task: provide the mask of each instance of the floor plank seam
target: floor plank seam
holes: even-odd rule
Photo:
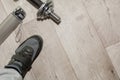
[[[94,28],[99,39],[100,40],[102,45],[105,50],[106,55],[107,54],[110,61],[113,66],[115,73],[116,71],[116,76],[118,76],[119,80],[120,78],[116,70],[114,65],[113,64],[111,59],[106,49],[106,48],[103,43],[99,35],[98,34],[97,30],[96,29],[93,21],[90,16],[86,7],[83,1],[84,0],[81,0],[82,3],[85,8],[87,14],[93,26],[93,28]]]
[[[79,80],[77,76],[77,73],[76,73],[72,64],[68,56],[67,52],[64,47],[61,41],[59,35],[58,37],[58,33],[57,36],[61,45],[63,49],[66,54],[65,54],[67,59],[68,59],[69,62],[71,66],[73,72],[77,80]],[[56,33],[57,33],[56,27],[55,29]]]
[[[116,43],[111,45],[105,48],[107,49],[120,43],[120,41],[116,42]]]
[[[110,11],[109,7],[107,5],[106,0],[103,0],[105,6],[107,10],[107,12],[109,19],[111,27],[113,26],[112,23]]]
[[[113,25],[111,20],[111,16],[109,7],[107,5],[106,0],[103,0],[105,6],[108,14],[109,20],[111,27],[113,27]],[[110,46],[114,45],[120,42],[120,40],[118,41],[116,41],[116,42],[106,46],[105,48],[109,47]]]

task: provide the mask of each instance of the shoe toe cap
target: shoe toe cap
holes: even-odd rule
[[[34,61],[41,51],[42,49],[43,43],[43,39],[39,36],[35,35],[31,37],[26,40],[17,48],[15,52],[18,53],[25,47],[27,46],[31,47],[34,51],[32,58],[33,62]]]

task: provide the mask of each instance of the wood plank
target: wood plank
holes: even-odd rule
[[[104,2],[106,6],[111,20],[114,32],[116,32],[116,35],[120,37],[120,27],[119,29],[120,23],[119,24],[120,19],[120,10],[119,12],[120,6],[120,1],[118,0],[104,0]],[[112,61],[114,66],[115,66],[115,68],[119,76],[120,76],[120,71],[119,64],[120,66],[118,59],[119,61],[120,56],[119,53],[120,51],[119,50],[120,46],[119,48],[120,43],[117,43],[115,44],[108,47],[107,46],[107,50]]]
[[[5,66],[8,62],[10,59],[12,54],[13,55],[15,52],[15,50],[19,43],[17,44],[15,41],[15,37],[14,39],[15,34],[14,33],[10,35],[9,38],[7,38],[5,42],[0,46],[0,57],[1,55],[0,62],[0,66],[1,68]],[[12,43],[12,44],[11,45],[11,43]]]
[[[117,75],[116,71],[115,71],[113,66],[104,47],[101,42],[101,41],[98,36],[93,24],[86,11],[86,9],[80,0],[75,0],[67,1],[69,0],[66,0],[62,1],[55,1],[60,4],[56,5],[59,6],[58,9],[62,18],[62,25],[61,23],[60,27],[56,27],[56,30],[58,34],[64,48],[67,53],[68,56],[74,69],[76,74],[78,78],[78,80],[119,80],[119,78]],[[60,8],[64,6],[64,10],[63,8]],[[67,7],[66,5],[67,2]]]
[[[69,61],[68,56],[67,56],[65,51],[60,42],[55,29],[53,26],[53,22],[51,21],[52,22],[46,21],[42,22],[38,22],[35,20],[32,21],[28,23],[23,25],[22,28],[23,28],[22,31],[24,35],[22,37],[21,42],[25,40],[27,38],[32,35],[41,35],[43,38],[44,42],[44,46],[42,51],[40,55],[36,61],[33,66],[33,72],[35,77],[39,80],[77,80],[76,74],[75,74],[70,62]]]
[[[119,42],[120,38],[117,34],[118,30],[117,32],[118,28],[112,23],[114,22],[117,24],[119,24],[119,22],[115,22],[116,21],[115,19],[111,19],[111,18],[113,15],[111,13],[115,14],[120,12],[118,9],[120,9],[120,7],[116,9],[115,8],[113,9],[118,11],[117,12],[113,11],[110,10],[113,8],[108,8],[106,4],[106,1],[109,2],[114,5],[111,5],[111,7],[115,6],[115,4],[113,4],[114,2],[116,3],[120,0],[111,1],[113,0],[82,0],[88,14],[91,20],[94,25],[95,28],[98,33],[98,34],[104,45],[106,47],[116,43]],[[117,19],[119,18],[120,19],[119,17],[120,15],[115,16],[118,17]],[[119,2],[117,5],[120,5]]]
[[[119,58],[119,54],[116,54],[120,51],[119,50],[118,44],[115,43],[118,43],[120,40],[120,27],[119,29],[120,23],[119,24],[120,18],[120,13],[119,8],[120,10],[120,5],[119,0],[93,0],[87,1],[83,0],[84,4],[84,5],[86,8],[88,12],[89,16],[91,19],[100,37],[100,38],[107,49],[108,51],[108,53],[111,59],[112,63],[114,66],[116,70],[120,77],[120,72],[118,66],[119,66],[119,62],[117,61]],[[109,46],[112,45],[114,46]],[[108,45],[108,49],[107,47]],[[117,45],[114,45],[115,44]]]
[[[1,0],[4,6],[7,13],[8,14],[10,14],[13,10],[19,6],[23,8],[26,13],[26,17],[24,21],[24,23],[29,22],[31,20],[36,18],[36,16],[37,10],[30,4],[25,0],[20,0],[16,1],[12,0]]]
[[[0,1],[0,12],[1,10],[0,15],[0,23],[5,19],[7,14],[5,10],[1,1],[1,0]]]
[[[118,43],[116,44],[106,48],[110,57],[113,64],[119,76],[120,76],[120,43]]]
[[[108,11],[109,16],[111,20],[112,28],[113,26],[113,31],[116,32],[116,36],[118,36],[119,37],[119,41],[120,41],[120,26],[119,28],[120,24],[120,21],[119,23],[120,19],[120,0],[103,0],[105,4]]]

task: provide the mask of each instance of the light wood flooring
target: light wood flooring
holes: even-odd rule
[[[36,14],[37,10],[25,0],[19,0],[16,2],[13,0],[0,0],[0,23],[18,6],[20,6],[26,11],[27,15],[25,19],[21,28],[21,32],[20,35],[16,36],[19,29],[17,28],[7,39],[0,47],[0,68],[2,68],[7,64],[11,57],[14,53],[15,50],[24,40],[33,35],[39,35],[43,37],[44,43],[43,49],[41,53],[33,65],[32,70],[26,75],[25,80],[120,80],[120,25],[120,0],[54,0],[55,10],[56,13],[61,17],[62,21],[61,25],[56,25],[55,23],[50,20],[40,21],[36,21]],[[16,42],[16,39],[20,39],[19,42]]]

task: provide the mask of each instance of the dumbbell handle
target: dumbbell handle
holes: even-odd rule
[[[41,0],[26,0],[31,4],[36,8],[39,9],[43,3]]]
[[[52,2],[53,3],[52,1],[44,3],[40,0],[27,0],[27,1],[39,10],[37,14],[38,19],[43,19],[41,20],[48,18],[52,19],[55,23],[60,24],[61,23],[61,19],[55,12],[54,14],[53,6]]]

